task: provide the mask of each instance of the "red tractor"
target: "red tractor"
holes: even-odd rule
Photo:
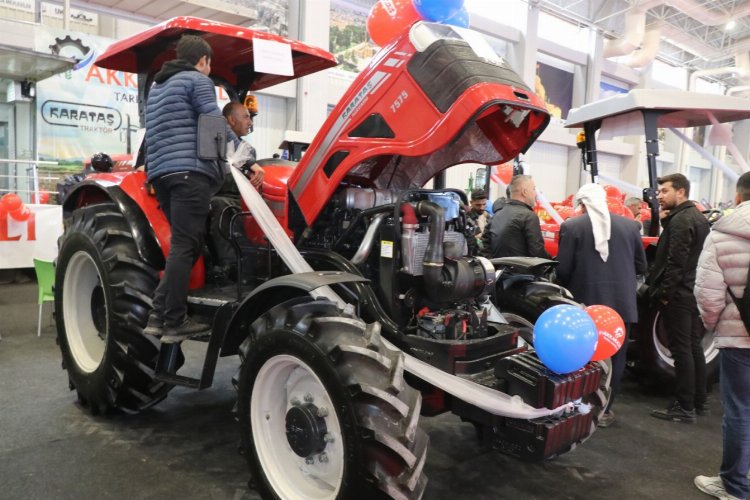
[[[429,440],[419,426],[419,416],[451,412],[474,424],[484,444],[524,459],[542,459],[569,451],[592,434],[609,393],[608,363],[590,363],[572,374],[553,374],[542,365],[531,346],[531,323],[523,314],[536,314],[555,303],[573,303],[567,291],[536,278],[553,263],[537,259],[483,259],[469,251],[465,193],[442,186],[442,171],[463,161],[497,165],[527,150],[549,122],[543,103],[490,48],[448,26],[419,22],[375,56],[330,115],[299,163],[268,159],[262,197],[233,168],[247,211],[232,216],[243,221],[248,244],[237,243],[238,271],[235,287],[210,282],[203,257],[192,269],[190,312],[214,326],[210,335],[193,339],[207,343],[201,376],[193,379],[178,372],[184,362],[181,347],[142,334],[170,241],[169,227],[141,171],[92,174],[69,194],[65,207],[71,214],[60,242],[55,294],[58,337],[71,388],[91,413],[137,412],[162,401],[175,384],[203,390],[211,385],[218,356],[239,356],[237,415],[243,446],[258,488],[264,496],[279,498],[421,497],[425,487],[424,463]],[[247,93],[334,66],[334,57],[326,51],[251,29],[191,18],[176,18],[112,45],[96,62],[100,67],[138,73],[141,113],[155,72],[174,55],[175,43],[184,32],[203,36],[213,48],[212,79],[234,99],[243,101]],[[254,72],[253,37],[291,44],[295,75],[289,77]]]

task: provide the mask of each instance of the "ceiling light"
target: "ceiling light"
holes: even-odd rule
[[[737,24],[735,20],[731,20],[724,26],[725,31],[729,31],[733,30],[736,26]]]

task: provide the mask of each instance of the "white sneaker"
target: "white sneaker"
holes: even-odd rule
[[[709,495],[722,500],[742,500],[730,494],[726,491],[721,477],[717,476],[710,477],[701,475],[694,477],[694,484],[699,490]]]

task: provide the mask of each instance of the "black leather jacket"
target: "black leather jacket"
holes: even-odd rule
[[[703,247],[704,242],[709,233],[709,225],[705,217],[695,206],[693,202],[688,200],[675,207],[661,222],[664,228],[659,238],[655,259],[647,281],[650,286],[649,291],[650,298],[655,302],[666,301],[689,305],[695,305],[695,298],[693,293],[698,259]]]
[[[493,215],[490,225],[489,234],[491,250],[491,257],[524,256],[533,257],[550,258],[544,247],[544,242],[538,217],[528,205],[518,200],[508,200],[502,209]]]

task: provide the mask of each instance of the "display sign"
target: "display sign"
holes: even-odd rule
[[[544,100],[548,111],[554,118],[561,119],[566,118],[572,104],[572,100],[574,77],[573,73],[558,68],[550,65],[539,62],[537,65],[537,71],[535,87],[535,93]]]
[[[33,13],[36,11],[35,6],[35,1],[31,0],[0,0],[0,8],[15,10],[29,13]]]
[[[63,234],[62,207],[57,205],[26,204],[32,214],[26,221],[17,221],[5,212],[0,219],[0,269],[23,268],[29,268],[34,267],[33,258],[48,261],[54,261],[57,256],[57,240]]]
[[[93,27],[98,26],[98,14],[77,9],[71,7],[69,10],[69,20],[74,22]],[[45,2],[41,2],[41,10],[42,16],[54,19],[63,19],[63,14],[64,10],[62,6],[56,4]]]
[[[40,160],[58,161],[61,166],[69,165],[73,170],[81,170],[84,160],[97,152],[104,152],[110,155],[132,153],[132,146],[138,126],[137,79],[134,74],[101,68],[93,64],[96,58],[113,40],[82,33],[72,33],[52,28],[45,28],[46,36],[37,37],[36,50],[74,58],[79,61],[72,70],[51,77],[38,83],[36,88],[37,94],[38,151]]]

